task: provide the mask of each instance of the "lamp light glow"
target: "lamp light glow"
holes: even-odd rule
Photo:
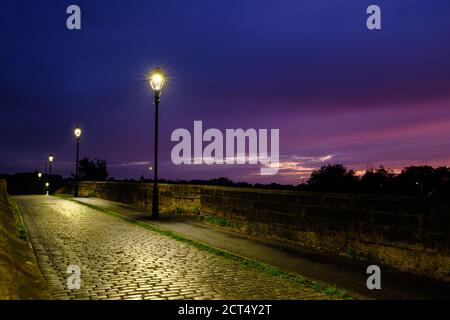
[[[75,136],[78,138],[80,137],[82,132],[81,127],[80,129],[77,125],[77,127],[74,131]]]
[[[156,68],[149,76],[149,82],[153,90],[157,92],[160,92],[164,86],[166,81],[166,78],[164,74],[160,69],[161,68]]]
[[[48,158],[49,162],[53,162],[54,158],[54,157],[51,153]]]

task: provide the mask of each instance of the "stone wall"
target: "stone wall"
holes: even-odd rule
[[[0,194],[6,194],[7,190],[7,184],[6,180],[2,179],[0,179]]]
[[[160,188],[161,210],[166,212],[191,213],[223,217],[241,231],[262,236],[292,241],[316,248],[341,254],[374,260],[401,270],[430,276],[450,281],[450,202],[426,200],[404,197],[377,196],[284,191],[188,185],[162,184]],[[151,209],[151,184],[108,182],[82,182],[80,186],[80,195],[89,195]]]
[[[238,226],[248,232],[285,239],[328,251],[377,261],[404,271],[426,275],[450,281],[450,208],[448,202],[423,201],[413,198],[378,196],[367,196],[340,194],[324,194],[308,192],[275,191],[259,190],[245,190],[222,188],[203,188],[201,196],[201,210],[204,215],[220,215],[233,222]]]
[[[147,183],[125,182],[79,182],[79,196],[97,197],[108,200],[120,202],[132,205],[137,207],[151,209],[152,203],[152,184]],[[198,213],[200,209],[200,197],[202,186],[190,185],[164,184],[159,184],[160,210],[164,213],[180,213],[189,214]],[[55,192],[58,194],[68,193],[73,194],[73,185],[68,185]]]

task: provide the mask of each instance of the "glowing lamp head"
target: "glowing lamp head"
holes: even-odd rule
[[[54,158],[54,157],[51,153],[48,158],[49,162],[53,162]]]
[[[38,174],[38,178],[41,178],[42,177],[42,173],[40,171]]]
[[[46,182],[45,185],[47,187],[49,187],[50,183],[49,185],[49,182]]]
[[[76,138],[80,138],[82,132],[81,127],[80,129],[77,125],[77,127],[74,131],[74,133],[76,137]]]
[[[156,68],[148,77],[150,85],[155,92],[160,92],[164,86],[166,81],[166,78],[164,74],[160,69],[161,68]]]

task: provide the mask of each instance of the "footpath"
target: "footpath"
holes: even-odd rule
[[[96,198],[80,198],[69,199],[102,209],[113,211],[128,218],[149,224],[161,229],[173,232],[183,236],[235,254],[244,257],[249,258],[275,266],[284,271],[297,274],[313,280],[321,281],[372,299],[450,299],[450,284],[414,275],[402,273],[380,265],[382,273],[382,290],[369,290],[366,285],[367,278],[366,269],[370,264],[378,264],[370,261],[356,261],[347,257],[324,253],[301,245],[282,241],[263,239],[243,234],[229,229],[200,222],[194,216],[163,215],[157,220],[152,220],[150,211],[119,203]]]

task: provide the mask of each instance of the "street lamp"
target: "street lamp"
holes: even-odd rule
[[[43,173],[39,171],[37,174],[39,182],[39,190],[42,186],[42,182],[43,184],[41,177],[42,179]],[[45,186],[43,188],[44,190],[44,194],[45,192]]]
[[[53,180],[52,179],[52,163],[54,159],[54,157],[51,153],[48,158],[49,164],[49,181]]]
[[[82,131],[78,124],[74,131],[75,136],[77,141],[76,158],[76,162],[75,179],[76,179],[75,184],[74,196],[77,197],[78,197],[79,189],[78,190],[79,171],[79,148],[80,138]]]
[[[159,206],[158,179],[158,118],[158,108],[160,100],[161,91],[164,86],[166,81],[166,77],[160,69],[161,68],[157,68],[151,72],[148,79],[151,87],[154,92],[155,118],[155,130],[154,153],[154,177],[153,186],[152,209],[152,218],[157,219],[159,216]]]
[[[49,182],[46,182],[45,184],[46,194],[48,195],[49,194],[49,190],[48,190],[50,185]]]

